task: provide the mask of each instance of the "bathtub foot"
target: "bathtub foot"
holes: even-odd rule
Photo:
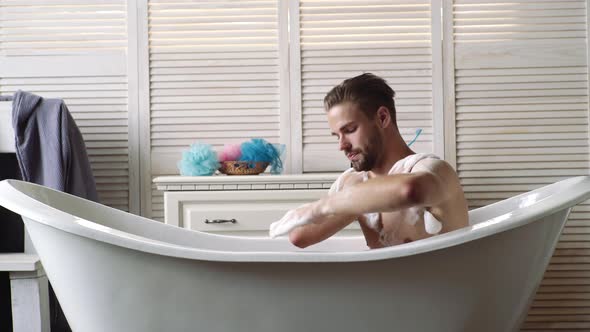
[[[33,331],[36,332],[50,332],[50,325],[48,291],[48,280],[37,256],[24,254],[2,254],[0,257],[0,270],[9,272],[11,295],[13,330],[15,332]]]

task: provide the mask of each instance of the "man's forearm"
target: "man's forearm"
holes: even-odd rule
[[[309,246],[322,241],[333,235],[357,219],[352,215],[331,215],[329,216],[324,216],[318,221],[314,223],[301,226],[294,229],[289,235],[290,241],[295,245],[302,248]]]

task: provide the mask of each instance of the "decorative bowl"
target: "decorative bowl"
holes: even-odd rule
[[[221,167],[218,169],[221,173],[229,175],[257,175],[265,171],[269,164],[269,162],[263,162],[241,161],[225,161],[221,163]]]

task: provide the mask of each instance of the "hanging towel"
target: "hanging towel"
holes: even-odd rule
[[[96,186],[86,151],[86,147],[81,134],[64,101],[60,99],[48,99],[26,92],[18,90],[13,97],[12,122],[15,134],[15,141],[16,153],[23,180],[35,183],[94,201],[98,201]]]

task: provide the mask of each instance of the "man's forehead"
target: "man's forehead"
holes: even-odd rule
[[[330,109],[327,114],[329,124],[332,130],[336,130],[348,125],[348,123],[355,122],[360,122],[366,119],[362,111],[359,110],[355,105],[351,104],[339,104]]]
[[[329,121],[340,122],[354,121],[358,121],[364,117],[364,113],[355,105],[350,103],[343,103],[345,104],[340,104],[333,107],[327,113]]]

